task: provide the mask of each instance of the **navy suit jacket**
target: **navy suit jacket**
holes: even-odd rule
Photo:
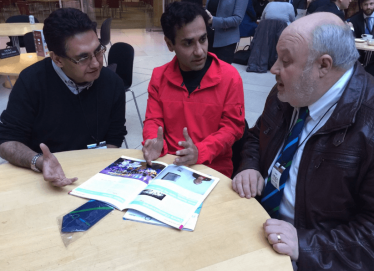
[[[338,8],[334,2],[330,2],[329,4],[319,7],[316,11],[317,12],[329,12],[333,13],[339,17],[344,21],[345,21],[345,15],[343,11],[338,9]]]

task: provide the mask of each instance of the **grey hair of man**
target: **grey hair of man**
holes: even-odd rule
[[[350,28],[347,24],[343,26],[334,24],[324,24],[316,27],[312,33],[311,45],[309,43],[310,53],[308,59],[308,63],[312,63],[319,57],[325,54],[330,55],[333,61],[333,67],[343,70],[347,70],[353,66],[359,57],[359,54],[356,48],[354,38]]]

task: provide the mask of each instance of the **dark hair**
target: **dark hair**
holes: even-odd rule
[[[87,14],[84,13],[77,9],[71,8],[61,8],[51,13],[48,18],[45,19],[44,23],[43,32],[49,51],[53,51],[56,55],[61,56],[66,56],[66,40],[74,35],[92,30],[96,33],[97,23],[91,21]]]
[[[181,28],[185,25],[191,22],[198,16],[202,16],[206,26],[208,23],[209,17],[205,11],[202,7],[196,4],[188,2],[173,2],[166,7],[166,11],[162,14],[161,19],[161,23],[164,34],[174,45],[175,43],[176,30]]]
[[[197,4],[201,6],[203,6],[203,1],[201,0],[181,0],[181,2],[188,2]]]

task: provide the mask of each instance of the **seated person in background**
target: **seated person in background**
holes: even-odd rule
[[[256,13],[253,6],[252,1],[253,0],[249,0],[243,20],[240,25],[239,28],[240,33],[240,37],[247,37],[252,36],[253,38],[256,28],[257,28],[256,17]]]
[[[263,12],[265,8],[269,2],[266,0],[253,0],[253,6],[256,13],[257,20],[260,20]]]
[[[284,30],[277,45],[278,59],[270,71],[275,74],[277,83],[269,94],[262,114],[253,128],[249,130],[242,154],[241,172],[233,179],[233,188],[240,196],[249,198],[259,195],[258,200],[272,218],[264,222],[264,232],[269,242],[278,253],[289,255],[296,263],[300,270],[372,270],[374,259],[374,149],[373,127],[374,123],[374,80],[357,61],[358,55],[350,28],[335,15],[328,13],[316,13],[298,19]]]
[[[56,186],[64,186],[72,183],[78,178],[66,178],[61,166],[52,152],[57,152],[81,149],[87,149],[89,144],[97,144],[105,140],[108,147],[117,148],[121,146],[126,131],[124,126],[125,120],[125,98],[123,81],[115,74],[103,66],[103,55],[106,49],[99,41],[96,32],[96,23],[92,22],[87,15],[76,9],[70,8],[65,8],[54,11],[45,21],[43,30],[50,53],[51,58],[46,58],[22,71],[10,95],[7,107],[0,117],[0,156],[15,165],[32,169],[37,172],[43,172],[44,179]]]
[[[261,17],[261,20],[269,19],[285,21],[288,25],[289,24],[294,21],[295,21],[295,10],[293,5],[289,3],[282,0],[277,0],[269,3],[264,10]]]
[[[330,3],[327,4],[316,9],[315,12],[329,12],[334,14],[341,18],[344,22],[345,21],[345,17],[344,10],[348,8],[351,1],[352,0],[331,0]]]
[[[361,38],[362,34],[373,34],[374,30],[374,0],[362,0],[361,5],[360,3],[361,10],[347,20],[353,25],[355,37],[357,38]],[[369,62],[365,69],[368,72],[374,76],[374,57],[372,57]],[[360,62],[363,63],[364,61],[365,51],[360,50]]]
[[[207,53],[207,38],[206,25],[209,17],[201,7],[187,2],[172,2],[161,17],[161,22],[167,45],[170,51],[174,51],[176,55],[172,61],[160,67],[154,69],[148,89],[149,94],[143,132],[143,154],[148,163],[157,158],[166,154],[173,154],[178,156],[174,163],[180,165],[204,164],[230,177],[232,173],[233,167],[231,160],[232,153],[231,148],[234,142],[242,137],[244,129],[244,97],[242,80],[236,69],[232,66],[220,60],[213,54]]]
[[[314,13],[316,10],[317,9],[320,7],[330,4],[330,0],[316,0],[312,1],[309,5],[307,9],[307,15],[310,14]]]

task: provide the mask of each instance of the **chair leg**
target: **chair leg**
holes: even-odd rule
[[[128,149],[128,145],[125,137],[124,138],[124,142],[127,149]]]
[[[141,118],[140,112],[137,104],[136,99],[134,92],[130,89],[128,90],[132,92],[130,93],[132,93],[135,104],[138,114],[139,119],[141,124],[142,130],[143,128],[143,122]]]

